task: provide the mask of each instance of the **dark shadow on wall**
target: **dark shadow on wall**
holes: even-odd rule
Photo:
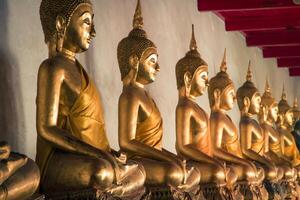
[[[7,141],[11,146],[14,151],[25,152],[26,143],[24,135],[25,134],[24,129],[24,116],[22,92],[21,93],[20,83],[19,78],[20,80],[18,61],[10,50],[8,42],[9,37],[8,32],[8,0],[0,0],[0,66],[0,141]]]

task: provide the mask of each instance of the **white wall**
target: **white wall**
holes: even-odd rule
[[[219,71],[219,67],[225,46],[227,50],[228,71],[237,89],[245,80],[245,75],[249,58],[251,59],[253,68],[253,79],[259,89],[263,92],[266,76],[269,77],[275,98],[280,99],[283,80],[285,82],[288,99],[291,104],[294,96],[300,97],[300,93],[297,87],[300,82],[300,78],[290,78],[287,69],[277,69],[276,59],[263,59],[261,50],[257,48],[248,48],[242,35],[237,32],[226,32],[223,21],[211,13],[198,13],[196,0],[141,0],[144,19],[144,28],[147,32],[150,39],[155,42],[158,48],[161,71],[156,81],[148,87],[160,110],[164,121],[164,147],[174,152],[175,136],[175,109],[177,102],[177,95],[175,73],[175,65],[178,60],[183,57],[188,50],[191,32],[191,23],[195,24],[196,37],[200,53],[209,65],[209,77],[213,76]],[[43,42],[43,36],[39,18],[39,7],[40,1],[34,0],[0,0],[0,25],[5,28],[0,29],[0,76],[2,83],[0,87],[0,140],[8,140],[15,150],[23,152],[34,158],[35,154],[36,133],[35,124],[35,113],[36,83],[38,66],[47,56],[46,47]],[[97,36],[92,46],[87,53],[80,55],[79,59],[93,77],[101,92],[105,111],[106,125],[111,146],[118,149],[117,136],[117,104],[122,88],[117,60],[116,51],[118,42],[127,35],[132,28],[132,18],[137,0],[94,0],[95,18]],[[198,102],[206,111],[210,113],[207,94],[199,98]],[[230,113],[235,123],[239,122],[239,112],[237,106]]]

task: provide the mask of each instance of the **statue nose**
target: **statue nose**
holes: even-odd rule
[[[155,69],[158,73],[160,70],[160,66],[157,64],[155,68]]]
[[[93,24],[91,28],[91,32],[90,33],[92,37],[95,37],[96,36],[95,25]]]

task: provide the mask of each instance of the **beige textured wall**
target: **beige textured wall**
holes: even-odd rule
[[[177,94],[175,76],[175,64],[188,50],[191,32],[191,23],[195,24],[196,37],[201,55],[209,63],[209,77],[213,76],[218,71],[223,52],[226,46],[228,54],[228,71],[235,84],[236,88],[244,82],[248,62],[250,58],[253,66],[254,81],[259,89],[263,90],[266,76],[268,76],[275,96],[278,100],[281,94],[282,82],[285,81],[288,98],[290,103],[295,95],[300,97],[300,93],[297,87],[300,83],[300,78],[290,78],[286,69],[277,69],[275,59],[263,59],[261,50],[257,48],[248,48],[242,35],[236,32],[225,32],[223,21],[211,13],[199,13],[197,9],[196,0],[142,0],[145,29],[150,39],[154,41],[158,48],[161,70],[156,82],[147,87],[159,107],[164,120],[164,147],[174,152],[175,136],[175,109],[177,102]],[[47,55],[46,47],[43,42],[43,37],[38,14],[40,0],[0,0],[0,53],[0,79],[2,83],[0,87],[0,140],[7,140],[12,144],[14,149],[25,153],[32,157],[35,156],[36,133],[35,124],[35,113],[36,83],[38,66]],[[105,117],[109,140],[113,148],[118,148],[117,135],[117,103],[122,88],[117,61],[116,52],[118,42],[130,32],[136,0],[94,0],[97,37],[89,51],[79,56],[80,60],[95,80],[101,92],[105,111]],[[198,102],[206,111],[210,113],[207,94],[199,98]],[[229,113],[236,123],[239,119],[239,112],[237,106]]]

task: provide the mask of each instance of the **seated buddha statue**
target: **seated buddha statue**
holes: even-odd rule
[[[297,148],[296,143],[292,134],[293,126],[293,111],[292,107],[288,104],[285,91],[283,86],[283,90],[281,99],[278,104],[279,116],[277,122],[277,127],[281,137],[281,144],[283,157],[290,162],[292,166],[298,169],[298,177],[300,177],[300,157],[299,152]]]
[[[106,134],[102,105],[99,92],[94,82],[76,58],[76,54],[87,50],[95,34],[93,18],[93,8],[90,0],[42,0],[40,8],[40,16],[46,44],[49,48],[49,58],[42,62],[38,71],[37,112],[37,152],[36,161],[41,171],[41,180],[40,191],[46,194],[62,193],[92,189],[104,195],[110,195],[122,198],[127,197],[134,198],[137,192],[142,192],[145,178],[143,167],[139,164],[133,161],[126,163],[126,159],[110,147]]]
[[[138,1],[133,21],[133,29],[128,36],[122,39],[118,45],[117,52],[119,67],[123,84],[123,90],[119,98],[118,119],[119,117],[119,144],[122,151],[126,152],[128,157],[139,162],[143,165],[146,172],[146,180],[145,184],[150,187],[167,185],[173,188],[187,191],[194,186],[199,184],[199,172],[193,169],[188,170],[183,161],[174,154],[166,150],[162,147],[163,125],[162,119],[159,110],[151,96],[145,88],[145,86],[155,81],[156,76],[160,69],[158,62],[158,53],[155,44],[147,37],[146,33],[143,29],[143,20],[141,10],[140,2]]]
[[[40,176],[39,170],[36,164],[29,158],[23,155],[16,153],[12,153],[9,145],[5,142],[0,142],[0,200],[26,199],[33,195],[37,189],[39,184]]]
[[[265,138],[265,155],[270,159],[278,166],[283,169],[284,173],[284,180],[293,180],[297,177],[296,170],[290,164],[288,160],[287,161],[283,155],[281,144],[281,138],[279,133],[274,125],[278,118],[278,104],[272,95],[270,86],[267,80],[266,82],[265,89],[264,93],[261,98],[261,106],[259,114],[259,118],[260,124],[264,132]]]
[[[212,153],[214,157],[220,160],[231,167],[236,175],[238,182],[243,183],[249,183],[249,185],[259,185],[264,178],[264,171],[261,169],[257,169],[255,165],[250,161],[244,158],[242,152],[240,144],[240,139],[239,135],[238,130],[231,119],[226,113],[228,111],[232,109],[236,100],[236,96],[233,82],[232,81],[226,71],[227,70],[226,57],[226,51],[225,49],[223,60],[220,67],[220,71],[217,75],[210,79],[209,83],[208,90],[209,101],[211,109],[210,124],[210,129],[212,145]]]
[[[300,112],[298,104],[298,100],[296,97],[294,100],[293,107],[293,111],[294,123],[296,123],[299,119],[300,121]]]
[[[196,102],[196,97],[203,95],[208,84],[208,65],[201,57],[197,49],[197,46],[194,34],[194,25],[192,28],[192,35],[190,45],[190,49],[183,58],[178,61],[176,65],[176,72],[177,86],[179,97],[178,103],[176,109],[176,149],[179,156],[188,161],[189,164],[201,172],[201,177],[200,184],[214,184],[218,187],[232,187],[235,182],[237,177],[235,175],[230,169],[226,169],[224,165],[216,159],[212,157],[212,153],[211,140],[209,126],[209,119],[207,114]]]
[[[265,172],[266,179],[271,182],[276,182],[281,179],[283,175],[283,171],[280,173],[278,173],[278,169],[275,164],[272,160],[266,157],[265,152],[265,136],[260,124],[256,121],[254,117],[259,113],[261,105],[261,98],[260,94],[252,81],[252,74],[249,61],[248,71],[247,72],[246,81],[237,91],[237,100],[239,109],[241,113],[241,117],[239,125],[240,129],[241,144],[242,154],[244,158],[253,161],[263,168]]]

